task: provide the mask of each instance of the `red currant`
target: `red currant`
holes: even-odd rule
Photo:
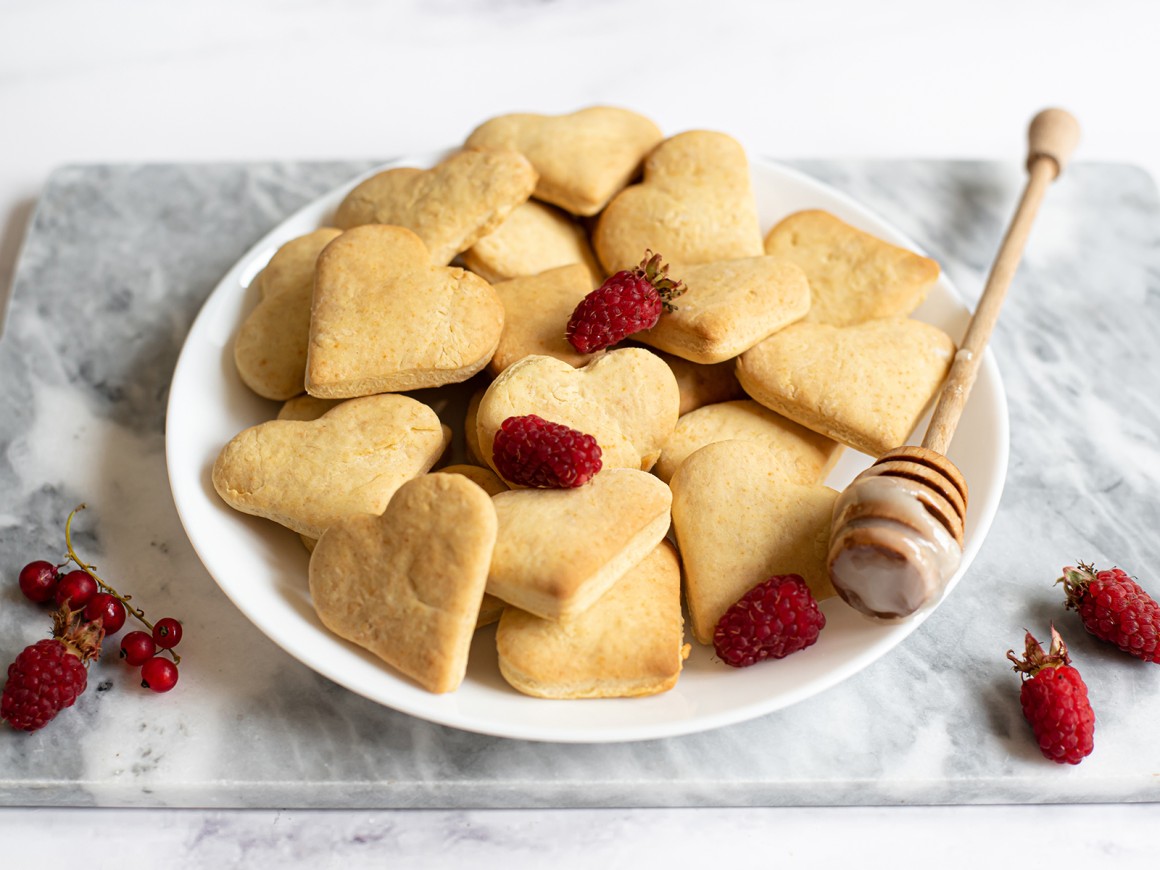
[[[151,634],[143,631],[136,630],[126,634],[122,639],[120,649],[120,655],[129,665],[138,666],[149,660],[156,653],[156,645]]]
[[[21,570],[19,576],[19,584],[22,592],[30,600],[37,603],[43,603],[54,597],[60,577],[55,566],[46,561],[40,560],[29,563]]]
[[[167,617],[159,620],[155,623],[153,630],[153,638],[159,648],[168,649],[176,647],[182,638],[182,625],[174,618]]]
[[[154,656],[145,661],[141,669],[142,681],[142,686],[156,692],[161,693],[169,691],[176,685],[178,678],[178,670],[176,664],[166,657]]]
[[[127,613],[123,603],[111,594],[99,592],[89,601],[84,610],[84,618],[89,621],[101,620],[106,634],[110,635],[114,634],[122,628],[126,620]]]
[[[85,570],[74,570],[64,575],[60,580],[55,593],[55,601],[58,605],[62,605],[67,601],[73,610],[83,609],[97,592],[98,588],[96,582]]]

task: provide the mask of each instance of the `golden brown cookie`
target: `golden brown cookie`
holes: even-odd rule
[[[392,226],[366,225],[345,232],[324,250],[317,265],[306,377],[307,392],[320,398],[339,398],[418,389],[465,381],[484,367],[494,353],[503,329],[503,307],[491,286],[477,276],[461,269],[430,265],[424,243],[410,230]]]
[[[310,560],[309,581],[311,599],[322,622],[333,632],[373,653],[433,693],[455,691],[465,676],[471,639],[476,626],[497,529],[495,510],[487,494],[461,475],[434,474],[415,479],[399,488],[382,515],[360,515],[333,524],[318,542]]]
[[[278,413],[277,419],[282,420],[308,421],[317,419],[345,400],[322,399],[304,394],[285,401]]]
[[[505,148],[519,151],[529,159],[539,174],[535,195],[538,199],[555,204],[574,214],[588,216],[598,213],[636,174],[644,157],[663,137],[656,125],[639,114],[620,108],[598,106],[559,116],[528,114],[510,114],[491,119],[476,129],[467,139],[467,146],[490,149]]]
[[[680,396],[670,369],[651,352],[637,347],[610,351],[579,370],[553,357],[530,356],[510,366],[489,387],[481,401],[477,417],[478,450],[491,465],[493,440],[497,431],[508,417],[534,414],[593,436],[602,450],[602,468],[651,469],[676,424]]]
[[[747,158],[740,144],[725,134],[706,131],[690,131],[662,142],[645,160],[643,182],[626,188],[611,201],[600,217],[592,243],[607,274],[638,265],[647,248],[662,255],[672,266],[672,275],[680,276],[679,267],[762,255],[764,251]]]
[[[256,280],[262,297],[311,284],[318,255],[326,245],[341,233],[340,228],[324,227],[284,243],[273,255]]]
[[[486,385],[476,390],[470,398],[465,417],[465,448],[468,461],[482,467],[489,467],[489,462],[482,456],[479,445],[477,420],[479,407],[487,389]]]
[[[444,474],[458,474],[470,480],[484,490],[489,496],[508,491],[507,485],[490,469],[474,465],[460,465],[443,466],[437,473]],[[485,594],[482,601],[476,627],[482,627],[498,621],[506,606],[503,601],[489,594]]]
[[[512,211],[500,226],[461,254],[464,265],[493,284],[514,278],[538,274],[565,265],[582,264],[589,273],[590,289],[598,286],[602,279],[602,271],[592,250],[584,227],[570,216],[556,208],[534,200],[529,200]]]
[[[495,376],[512,364],[530,355],[550,356],[576,367],[587,365],[595,354],[580,354],[565,337],[565,328],[575,308],[593,288],[588,271],[580,264],[559,267],[537,275],[513,279],[493,285],[504,307],[504,329],[497,348],[487,369]]]
[[[727,609],[755,585],[776,574],[800,574],[818,600],[834,595],[826,567],[831,514],[838,492],[825,486],[796,484],[785,478],[777,454],[757,443],[732,440],[708,444],[688,457],[672,479],[673,524],[685,574],[686,595],[694,636],[702,643],[711,643],[715,626]]]
[[[686,458],[700,448],[719,441],[732,440],[752,441],[768,449],[777,457],[779,466],[787,478],[796,483],[818,483],[824,480],[840,455],[842,448],[837,442],[810,430],[750,400],[739,400],[704,406],[680,417],[673,433],[665,443],[661,457],[653,472],[668,483]]]
[[[792,263],[763,256],[686,267],[672,278],[683,280],[686,290],[673,302],[674,310],[662,314],[654,328],[634,335],[635,340],[701,364],[712,364],[732,359],[775,332],[804,317],[810,306],[810,287],[802,270]]]
[[[286,400],[303,392],[315,263],[321,250],[341,232],[337,229],[323,228],[288,242],[276,252],[258,279],[262,297],[258,304],[243,321],[234,344],[234,358],[241,380],[258,395],[275,400]]]
[[[418,235],[427,247],[431,265],[448,265],[456,254],[467,249],[497,228],[516,207],[528,199],[536,184],[537,173],[523,156],[513,151],[489,151],[465,150],[452,155],[430,170],[402,167],[384,171],[364,181],[352,190],[337,209],[334,224],[344,230],[368,224],[385,224],[405,227]]]
[[[799,323],[779,332],[739,357],[736,374],[747,393],[761,404],[817,432],[874,457],[904,444],[947,374],[955,352],[953,340],[938,328],[916,320],[896,318],[870,321],[850,327],[836,327],[824,324]]]
[[[680,416],[700,407],[744,397],[744,392],[736,378],[734,361],[730,360],[712,365],[698,364],[656,349],[651,350],[670,367],[677,382],[680,396]]]
[[[233,509],[273,520],[301,534],[316,538],[338,519],[361,513],[382,513],[394,492],[406,481],[427,471],[441,455],[450,437],[430,408],[404,396],[385,395],[347,401],[312,422],[273,420],[244,430],[224,447],[213,466],[212,479],[216,491]]]
[[[632,567],[641,561],[665,536],[669,527],[670,491],[657,477],[633,469],[615,468],[598,473],[589,484],[572,489],[517,489],[492,497],[500,524],[486,591],[509,604],[547,619],[567,620],[585,611]]]
[[[807,275],[814,301],[806,320],[840,326],[851,325],[873,319],[908,315],[920,304],[939,277],[939,265],[935,261],[891,244],[847,224],[832,214],[818,209],[794,213],[773,227],[765,238],[765,253],[797,263]]]
[[[672,545],[663,540],[646,558],[629,571],[589,609],[565,623],[546,620],[512,607],[505,612],[496,634],[500,670],[507,682],[519,691],[537,697],[568,699],[648,696],[667,691],[676,684],[689,648],[684,643],[680,596],[680,566]]]

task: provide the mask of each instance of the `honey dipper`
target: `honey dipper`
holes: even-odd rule
[[[921,447],[905,446],[887,452],[850,484],[835,503],[827,566],[834,588],[848,604],[870,616],[891,620],[906,617],[938,599],[961,561],[968,492],[962,473],[945,455],[976,377],[978,367],[1047,187],[1063,171],[1080,135],[1076,119],[1061,109],[1046,109],[1033,118],[1029,128],[1028,177],[1024,192],[993,264],[987,283],[940,394]]]

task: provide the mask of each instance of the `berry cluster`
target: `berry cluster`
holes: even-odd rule
[[[1056,629],[1052,625],[1050,649],[1045,652],[1039,642],[1027,631],[1025,638],[1025,651],[1022,660],[1010,649],[1006,655],[1014,664],[1014,669],[1024,677],[1021,687],[1021,705],[1025,718],[1031,726],[1041,751],[1046,758],[1061,763],[1077,764],[1093,751],[1095,715],[1089,701],[1087,687],[1077,670],[1071,666],[1067,647]]]
[[[676,310],[671,301],[683,294],[686,288],[681,281],[674,281],[668,277],[668,265],[664,264],[661,255],[648,250],[638,268],[615,273],[598,288],[587,295],[577,306],[567,324],[565,334],[571,345],[580,353],[591,353],[611,346],[633,334],[655,327],[662,313]]]
[[[510,417],[504,420],[493,441],[493,460],[496,468],[503,477],[517,485],[540,488],[574,488],[587,484],[602,467],[602,451],[594,437],[532,414]]]
[[[1022,708],[1045,757],[1061,763],[1077,764],[1093,750],[1094,713],[1088,700],[1087,686],[1071,663],[1067,648],[1053,624],[1051,648],[1046,652],[1030,633],[1026,634],[1024,655],[1021,660],[1010,649],[1006,655],[1023,678],[1021,693]],[[1082,623],[1090,634],[1143,661],[1160,663],[1160,606],[1139,584],[1120,569],[1101,570],[1080,562],[1079,567],[1066,567],[1057,582],[1064,584],[1067,608],[1078,611]]]
[[[182,637],[182,625],[170,616],[151,624],[143,610],[130,603],[132,596],[122,595],[95,573],[95,567],[79,559],[71,540],[71,524],[75,514],[86,506],[81,505],[70,513],[65,525],[67,556],[59,565],[43,560],[32,561],[19,572],[19,585],[24,595],[33,602],[53,605],[53,637],[26,647],[8,668],[8,677],[0,702],[0,717],[18,730],[35,731],[47,724],[61,710],[72,705],[87,686],[87,665],[99,656],[104,639],[120,631],[130,615],[149,631],[134,630],[125,634],[120,643],[120,655],[129,665],[141,668],[142,686],[156,692],[167,692],[177,684],[180,656],[174,651]],[[77,566],[72,570],[62,572],[68,565]]]
[[[779,659],[809,647],[817,641],[826,621],[804,579],[798,574],[774,575],[750,590],[727,610],[716,625],[713,640],[715,651],[725,664],[738,668],[750,666],[766,659]]]

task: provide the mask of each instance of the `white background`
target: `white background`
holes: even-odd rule
[[[1134,162],[1160,175],[1159,3],[1154,0],[1019,0],[940,3],[936,0],[688,2],[656,0],[432,0],[426,3],[359,0],[204,0],[174,4],[163,0],[0,0],[0,296],[2,300],[28,214],[50,170],[61,163],[366,158],[427,151],[457,143],[479,122],[494,114],[523,110],[559,113],[595,103],[621,104],[649,115],[668,133],[698,127],[728,131],[754,152],[777,157],[977,158],[1021,161],[1026,121],[1041,107],[1060,104],[1078,115],[1085,132],[1078,159]],[[45,857],[51,835],[68,836],[75,848],[99,832],[109,867],[135,856],[185,856],[191,865],[315,867],[401,860],[409,866],[436,866],[463,858],[480,867],[642,863],[646,866],[789,858],[801,867],[853,859],[866,867],[913,863],[937,860],[946,867],[1070,857],[1066,866],[1152,866],[1160,846],[1148,837],[1160,815],[1149,807],[826,810],[734,810],[423,813],[250,813],[0,810],[3,866],[22,867]]]

